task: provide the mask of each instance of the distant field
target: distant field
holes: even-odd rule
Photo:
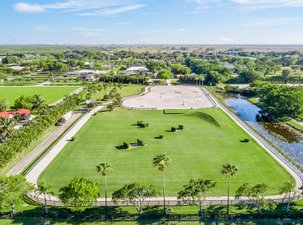
[[[8,86],[10,87],[0,87],[0,99],[6,99],[8,100],[10,105],[13,105],[15,100],[16,99],[23,95],[26,96],[31,96],[36,94],[41,95],[43,99],[48,103],[46,104],[50,104],[64,97],[64,96],[69,94],[75,90],[79,88],[80,87],[66,86],[58,87],[54,86],[50,87],[42,87],[30,86],[14,87]]]
[[[173,161],[166,171],[166,187],[168,196],[176,196],[184,184],[188,182],[190,178],[202,178],[217,181],[217,186],[211,196],[226,196],[226,180],[220,173],[221,164],[229,162],[238,166],[239,172],[233,179],[231,187],[232,193],[242,184],[247,182],[252,184],[265,183],[270,186],[267,194],[277,194],[282,183],[288,180],[293,180],[287,172],[255,142],[245,143],[239,142],[245,138],[252,139],[225,114],[220,109],[211,109],[189,110],[169,110],[164,113],[160,111],[141,111],[118,109],[113,112],[102,112],[93,117],[80,131],[76,136],[76,141],[69,143],[61,153],[41,176],[40,180],[45,181],[52,191],[58,194],[58,190],[69,182],[75,176],[88,178],[96,182],[101,182],[100,176],[96,172],[96,165],[101,162],[107,161],[112,163],[113,170],[108,176],[108,186],[110,194],[126,183],[135,182],[153,184],[160,189],[161,183],[161,173],[152,166],[152,159],[156,154],[167,153]],[[122,142],[133,143],[138,137],[145,142],[146,146],[129,150],[121,150],[117,148]],[[168,131],[173,126],[178,126],[179,124],[184,125],[185,129],[174,133]],[[139,128],[134,124],[140,120],[150,124],[148,128]],[[156,139],[160,134],[164,135],[164,139]]]

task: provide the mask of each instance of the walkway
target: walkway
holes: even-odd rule
[[[56,157],[70,141],[72,137],[76,135],[78,131],[82,128],[91,117],[95,113],[102,109],[105,106],[97,106],[88,113],[83,116],[68,132],[64,135],[58,143],[56,143],[46,155],[46,156],[37,163],[25,176],[28,182],[30,182],[34,184],[37,184],[39,176]]]
[[[16,175],[22,173],[30,164],[32,162],[39,156],[43,153],[43,151],[53,143],[57,138],[61,136],[68,127],[82,115],[78,113],[76,113],[64,124],[53,132],[28,155],[22,160],[19,162],[12,168],[8,171],[6,175],[8,176],[12,175]]]

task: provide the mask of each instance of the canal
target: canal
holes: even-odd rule
[[[226,97],[225,95],[225,103],[243,120],[249,124],[263,136],[267,139],[274,143],[292,159],[299,164],[303,166],[303,137],[302,133],[297,132],[285,126],[283,126],[279,123],[271,122],[257,122],[256,117],[261,109],[244,98],[240,96],[232,97],[230,96]]]

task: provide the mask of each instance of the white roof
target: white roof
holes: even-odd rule
[[[148,69],[144,67],[131,67],[125,70],[126,72],[137,71],[148,71]]]
[[[23,69],[26,67],[21,66],[12,66],[8,68],[18,71],[24,70]]]

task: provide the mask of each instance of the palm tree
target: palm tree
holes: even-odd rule
[[[108,172],[112,170],[111,164],[107,162],[103,162],[105,163],[99,163],[101,164],[97,165],[97,172],[101,174],[104,178],[104,187],[105,203],[105,209],[107,213],[107,182],[106,177],[108,173]]]
[[[12,127],[15,122],[13,118],[5,117],[0,116],[0,139],[3,139],[4,140],[11,135],[13,131]]]
[[[163,198],[164,214],[166,213],[165,202],[165,178],[164,173],[165,167],[169,165],[171,161],[166,154],[160,154],[153,158],[153,166],[158,167],[158,168],[162,173],[162,190]]]
[[[227,209],[227,215],[229,215],[230,209],[229,205],[230,191],[230,183],[231,177],[235,175],[238,170],[236,166],[234,165],[232,165],[228,163],[222,166],[221,171],[220,171],[222,175],[223,175],[227,178],[228,182],[228,192]]]
[[[49,191],[49,189],[47,185],[43,182],[39,182],[41,183],[38,183],[37,189],[35,191],[36,196],[43,195],[44,201],[45,210],[45,214],[48,214],[47,200],[47,196],[48,198],[50,194],[53,194],[53,192]]]
[[[283,194],[285,193],[285,197],[283,198],[288,198],[288,200],[286,208],[286,212],[288,213],[289,211],[289,207],[291,203],[292,200],[291,195],[291,194],[296,192],[295,188],[295,184],[293,182],[289,181],[286,182],[282,185],[280,189],[280,193]]]

